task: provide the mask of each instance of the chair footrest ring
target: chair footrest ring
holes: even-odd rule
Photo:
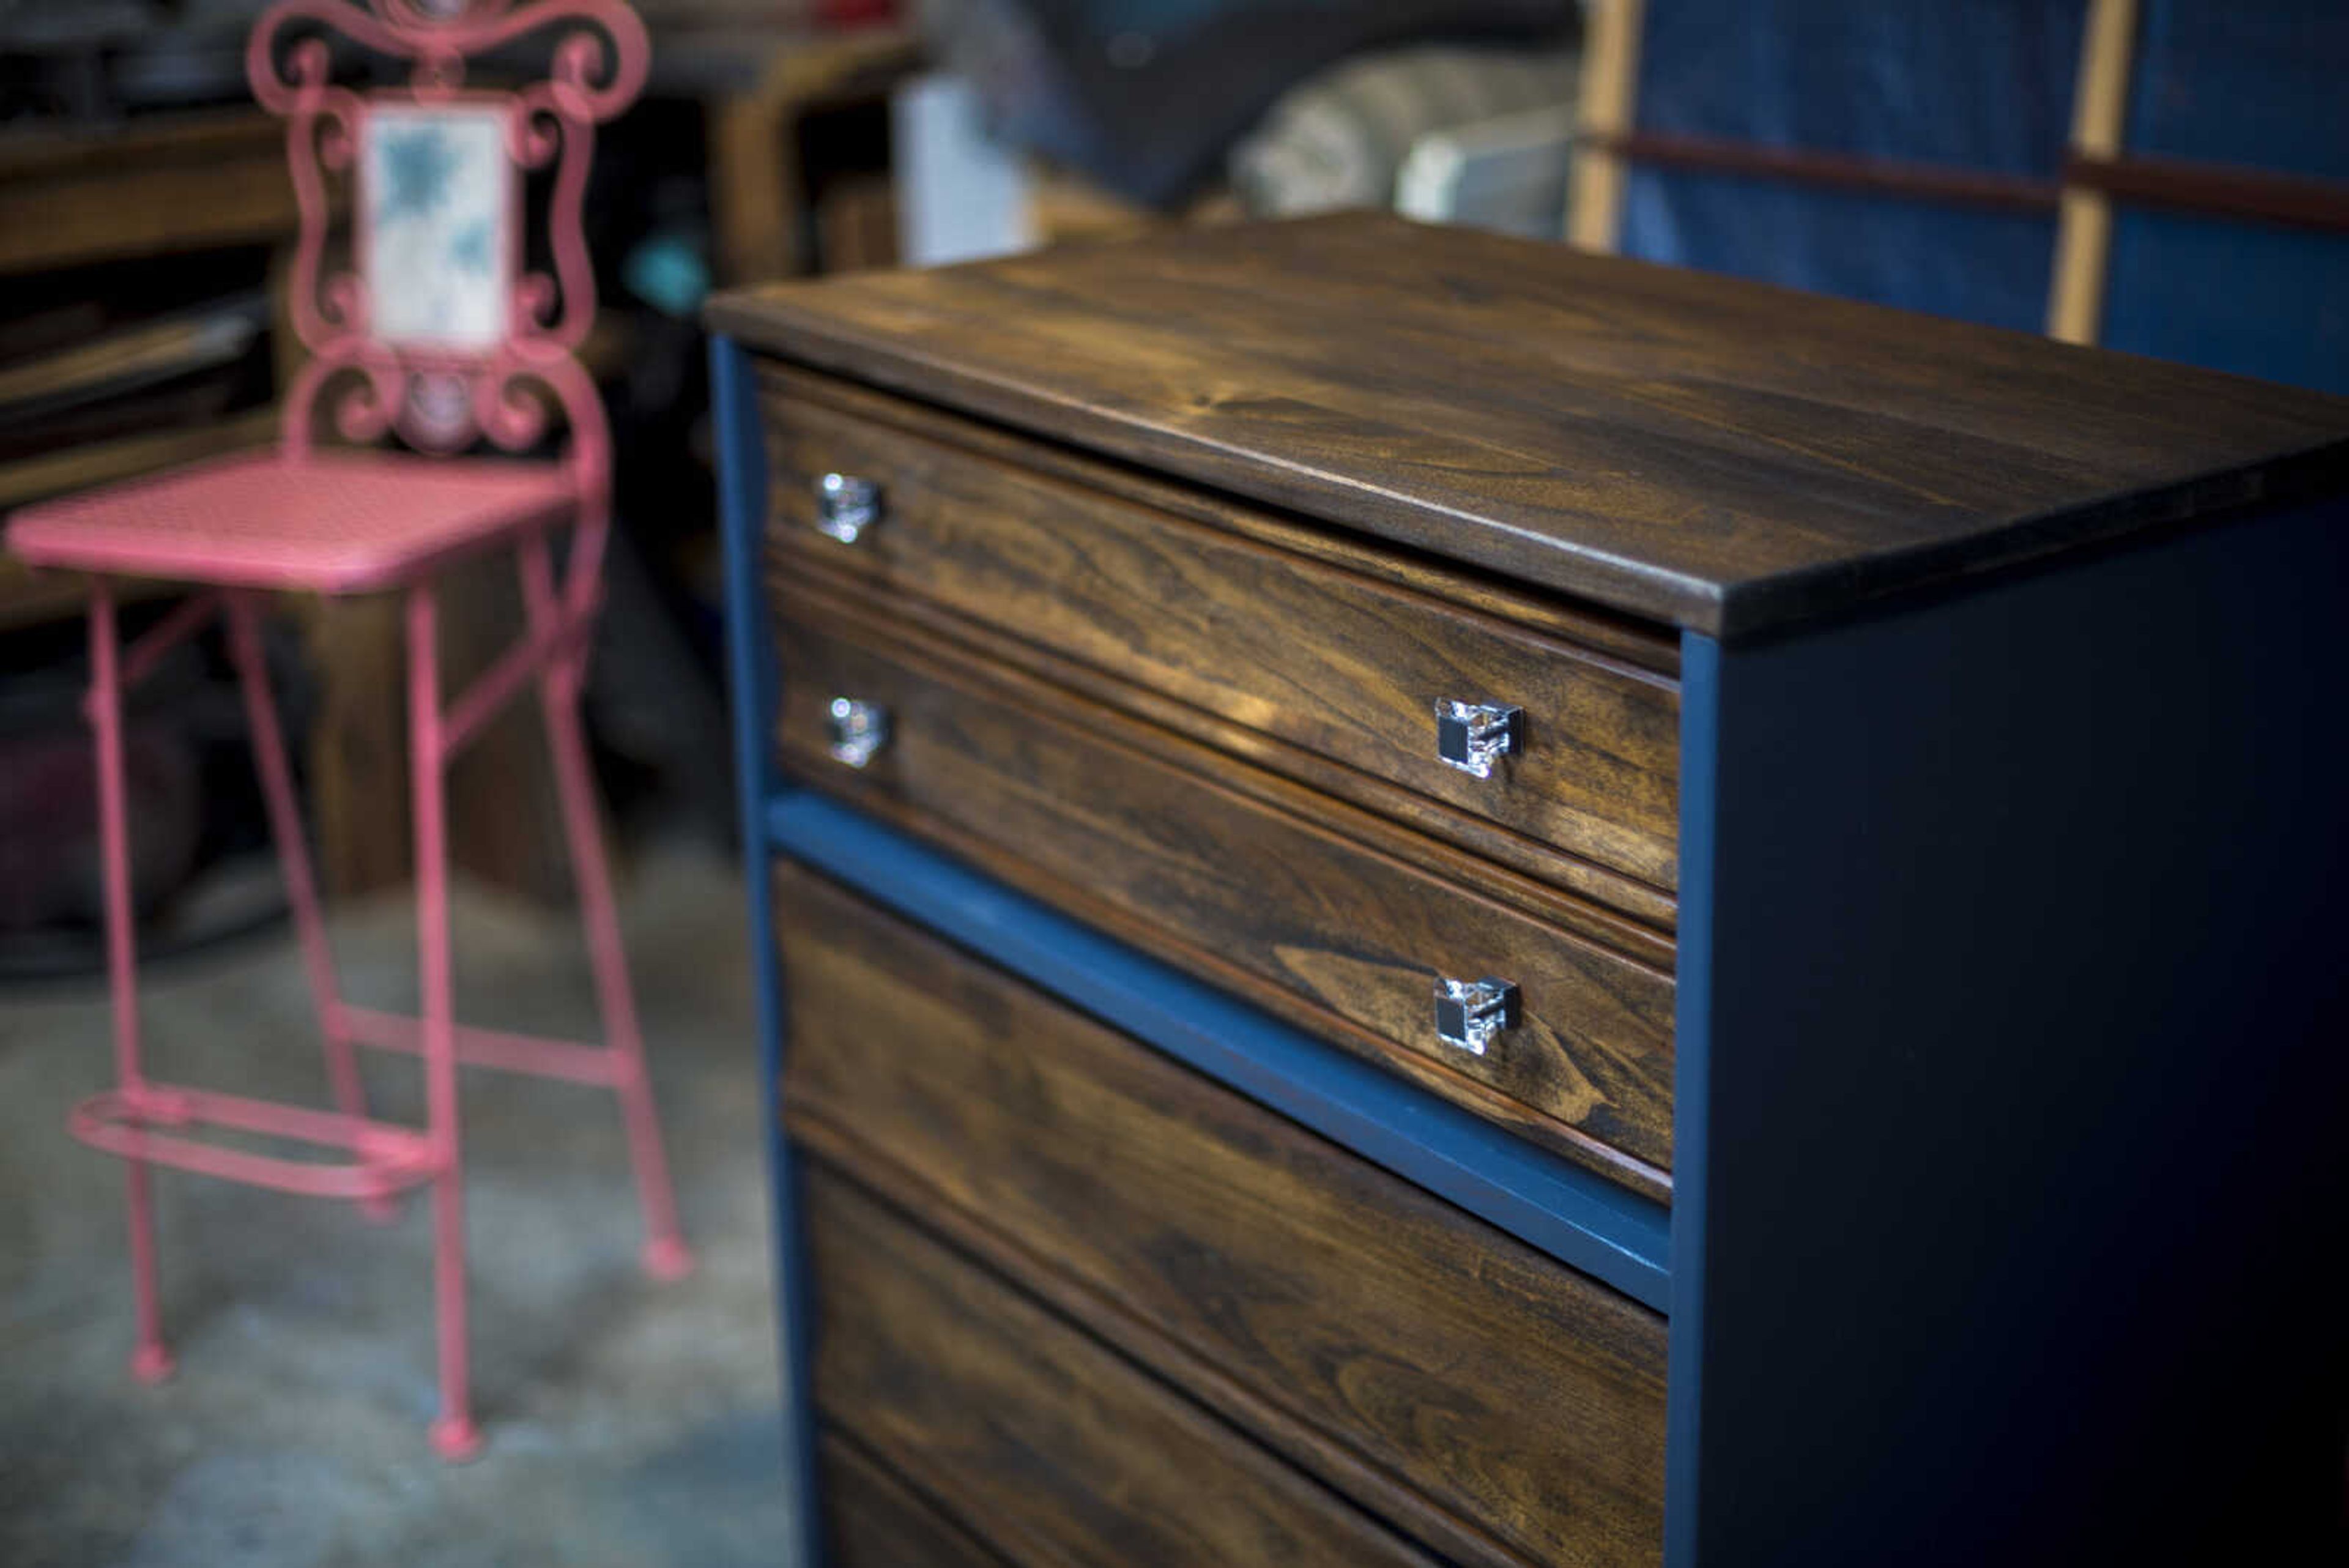
[[[104,1091],[84,1100],[72,1111],[67,1128],[78,1140],[108,1153],[283,1191],[335,1199],[376,1199],[421,1184],[439,1175],[448,1163],[421,1132],[395,1125],[230,1095],[151,1084]],[[184,1135],[202,1127],[256,1134],[344,1150],[348,1160],[305,1160],[255,1153]]]

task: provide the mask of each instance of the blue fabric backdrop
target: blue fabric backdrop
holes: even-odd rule
[[[2054,180],[2065,156],[2086,3],[2077,0],[1649,0],[1636,102],[1640,131]],[[1751,176],[1635,163],[1628,182],[1620,246],[1635,255],[2029,331],[2044,325],[2056,231],[2054,216]],[[2349,393],[2349,235],[2123,204],[2117,205],[2105,310],[2105,341],[2116,348]],[[2129,152],[2307,176],[2349,179],[2349,0],[2148,0],[2141,13],[2125,140]]]

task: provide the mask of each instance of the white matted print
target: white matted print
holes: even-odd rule
[[[502,105],[412,105],[378,103],[368,107],[362,161],[362,260],[370,303],[371,336],[396,345],[465,350],[492,348],[507,337],[514,172],[506,144],[509,109]]]

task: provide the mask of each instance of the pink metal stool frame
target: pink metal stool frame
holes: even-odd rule
[[[247,53],[248,76],[262,105],[285,118],[303,226],[293,274],[292,321],[313,356],[289,389],[282,451],[268,458],[145,483],[155,502],[228,508],[238,494],[281,493],[300,482],[363,484],[395,512],[404,474],[429,469],[444,524],[431,542],[388,528],[342,554],[296,551],[291,538],[222,539],[210,559],[202,532],[161,546],[62,503],[57,519],[25,523],[10,540],[28,560],[92,570],[90,718],[96,732],[117,1085],[77,1107],[71,1130],[127,1161],[139,1377],[156,1381],[172,1370],[158,1305],[149,1167],[157,1163],[295,1193],[353,1199],[380,1216],[403,1189],[432,1188],[440,1409],[430,1437],[443,1457],[468,1458],[480,1443],[471,1407],[457,1071],[461,1062],[612,1088],[622,1108],[646,1223],[645,1267],[665,1280],[687,1272],[618,927],[578,711],[608,522],[609,439],[594,384],[574,358],[595,307],[580,213],[595,124],[619,112],[641,89],[650,53],[641,24],[616,0],[282,0],[260,18]],[[141,1064],[123,770],[122,691],[216,614],[223,617],[321,1031],[336,1109],[314,1110],[150,1082]],[[336,592],[405,589],[421,1006],[411,1019],[341,1002],[258,631],[265,592],[285,587]],[[527,682],[537,684],[605,1033],[604,1046],[460,1026],[453,1015],[444,792],[448,765]],[[359,165],[371,114],[450,106],[502,111],[512,214],[497,262],[504,327],[492,342],[389,341],[371,328],[369,284],[351,272],[321,278],[331,219],[325,173]],[[443,708],[431,571],[461,549],[513,543],[528,623],[526,636]],[[420,1131],[368,1118],[353,1044],[415,1053],[423,1058],[428,1116]],[[155,573],[220,585],[184,602],[126,650],[119,647],[109,571]],[[548,78],[502,96],[464,89],[465,57],[563,23]],[[408,88],[363,94],[331,84],[326,29],[412,65]],[[311,450],[313,408],[338,388],[337,431],[356,443],[394,433],[440,462],[387,457],[383,470]],[[537,484],[528,466],[451,457],[480,439],[513,452],[545,434],[543,394],[563,410],[570,438],[558,479]],[[552,276],[520,272],[522,171],[552,168]],[[186,1137],[206,1126],[313,1143],[342,1152],[339,1164],[281,1158]],[[577,529],[559,582],[547,535],[563,510],[575,514]],[[355,202],[364,265],[369,208]]]

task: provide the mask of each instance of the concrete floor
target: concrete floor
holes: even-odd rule
[[[157,1178],[164,1310],[180,1371],[160,1389],[137,1386],[125,1370],[131,1333],[119,1167],[66,1137],[67,1108],[109,1076],[109,1010],[98,984],[0,994],[0,1563],[315,1568],[348,1564],[732,1564],[779,1561],[783,1539],[777,1378],[746,945],[738,878],[709,852],[672,848],[641,857],[623,891],[634,971],[697,1273],[680,1284],[655,1285],[636,1270],[639,1226],[616,1108],[601,1091],[474,1071],[464,1079],[476,1391],[487,1447],[471,1466],[444,1467],[425,1446],[434,1397],[427,1206],[412,1194],[389,1229],[373,1228],[349,1208],[168,1172]],[[323,1071],[291,934],[283,930],[147,976],[149,1059],[160,1078],[324,1101]],[[592,992],[573,925],[560,914],[523,910],[460,885],[457,918],[460,1015],[483,1024],[593,1036]],[[398,901],[337,914],[334,937],[352,1000],[408,1009],[415,993],[411,914]],[[379,1115],[419,1118],[416,1064],[369,1052],[370,1100]]]

